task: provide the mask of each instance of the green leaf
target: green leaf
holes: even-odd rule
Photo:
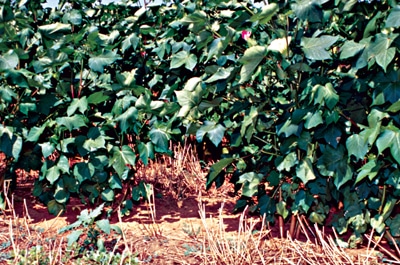
[[[374,159],[375,160],[371,160],[360,168],[358,171],[357,177],[355,183],[356,184],[363,180],[364,178],[368,176],[371,181],[376,177],[382,167],[383,164]]]
[[[68,243],[67,243],[69,247],[73,245],[73,243],[78,242],[79,238],[83,233],[83,230],[76,230],[72,231],[67,237],[68,241]]]
[[[70,196],[70,193],[64,189],[60,189],[56,190],[54,197],[57,202],[63,204],[67,203],[68,200]]]
[[[60,168],[58,166],[54,166],[50,168],[46,171],[45,178],[49,181],[51,185],[53,185],[55,181],[59,179],[60,175]]]
[[[347,149],[349,153],[349,155],[353,155],[359,160],[365,159],[364,158],[368,151],[368,146],[367,139],[358,134],[353,134],[347,139],[346,144]]]
[[[321,8],[320,5],[328,0],[296,0],[291,6],[297,17],[303,20],[306,20],[310,22],[321,22],[323,17],[323,13]]]
[[[112,189],[106,189],[101,192],[101,197],[103,201],[111,202],[114,201],[115,197],[114,192]]]
[[[338,189],[344,184],[348,181],[352,179],[352,170],[349,165],[347,159],[346,150],[343,145],[338,145],[338,147],[334,148],[329,145],[321,145],[321,149],[322,155],[318,160],[317,165],[317,169],[318,167],[320,173],[325,176],[332,176],[334,179],[334,183],[337,189]]]
[[[122,176],[126,168],[126,165],[130,165],[134,167],[136,163],[136,156],[132,149],[128,146],[124,144],[121,149],[116,146],[113,147],[112,151],[113,155],[109,162],[115,170],[120,177]]]
[[[397,238],[400,237],[400,214],[397,214],[395,217],[387,221],[389,226],[390,232],[392,236]]]
[[[264,5],[261,12],[257,13],[250,18],[250,21],[253,22],[257,22],[262,25],[265,24],[267,24],[272,18],[279,10],[279,8],[278,4],[274,3],[269,4],[265,5]]]
[[[296,169],[296,177],[297,177],[301,180],[303,184],[307,184],[310,181],[316,179],[316,178],[311,160],[310,159],[310,158],[305,157],[307,158],[302,159]]]
[[[50,200],[47,205],[48,211],[51,214],[55,216],[57,216],[61,213],[65,211],[65,209],[64,205],[59,203],[55,200]]]
[[[122,132],[127,132],[129,128],[132,128],[137,120],[139,114],[137,109],[134,107],[129,107],[123,114],[119,115],[115,120],[119,122],[120,129],[121,127]]]
[[[16,54],[14,50],[10,50],[7,52],[0,56],[0,72],[4,71],[5,70],[14,69],[18,66],[19,62],[19,58],[17,54]]]
[[[392,28],[390,27],[396,28],[400,26],[400,7],[398,4],[397,6],[391,9],[390,12],[389,16],[387,17],[385,27],[388,28]]]
[[[247,172],[249,173],[245,173],[240,176],[238,182],[237,180],[237,184],[243,184],[242,191],[242,196],[251,197],[255,195],[258,191],[258,187],[260,183],[263,176],[262,174],[258,174],[254,172]]]
[[[387,129],[383,131],[383,132],[376,141],[376,145],[378,148],[378,152],[381,153],[386,149],[389,148],[393,158],[400,164],[400,133],[398,129],[395,130],[397,131],[394,131],[390,129]]]
[[[158,128],[152,128],[149,134],[151,141],[154,145],[155,148],[160,152],[168,152],[169,150],[169,141],[171,137],[169,133],[166,129],[167,128],[160,127]]]
[[[172,56],[170,65],[170,69],[178,68],[183,65],[185,65],[185,68],[191,71],[193,70],[197,63],[197,59],[196,55],[188,53],[187,51],[183,50],[177,53]]]
[[[191,112],[195,109],[197,109],[197,108],[200,103],[204,92],[201,86],[196,86],[195,90],[193,91],[182,90],[180,91],[175,91],[176,97],[177,95],[177,100],[181,108],[178,114],[178,117],[185,117]]]
[[[221,143],[224,136],[225,128],[225,127],[220,124],[216,124],[215,122],[209,121],[205,121],[203,125],[198,129],[196,133],[196,137],[197,141],[202,142],[203,140],[204,135],[207,135],[208,137],[215,146],[217,146]]]
[[[391,112],[395,113],[399,111],[400,111],[400,100],[396,102],[391,105],[387,110],[389,112]]]
[[[341,60],[349,58],[354,56],[361,52],[365,47],[366,45],[354,42],[353,40],[349,40],[351,41],[346,41],[344,45],[342,46],[341,51],[340,58]]]
[[[321,111],[319,111],[312,113],[310,112],[304,117],[305,121],[304,127],[307,129],[311,129],[316,127],[324,122],[321,113]]]
[[[118,56],[116,52],[110,51],[105,51],[104,53],[97,56],[93,56],[90,58],[89,59],[88,64],[90,68],[94,71],[102,73],[104,72],[104,68],[112,64],[116,61],[122,58]]]
[[[241,69],[240,75],[240,79],[239,83],[243,83],[249,81],[253,73],[256,68],[264,58],[266,52],[266,48],[263,46],[253,46],[245,50],[244,54],[240,60],[239,60],[243,65]]]
[[[30,142],[37,142],[39,138],[42,134],[43,133],[46,126],[42,126],[40,127],[32,127],[31,130],[30,130],[26,140]]]
[[[88,108],[88,102],[86,96],[81,97],[83,98],[74,98],[71,103],[67,109],[67,115],[69,116],[73,115],[76,111],[77,110],[79,110],[80,113],[84,114],[84,113]]]
[[[234,69],[233,67],[230,67],[226,69],[222,68],[218,68],[218,70],[210,77],[206,80],[203,82],[207,83],[211,83],[217,81],[226,79],[230,76]]]
[[[111,189],[122,189],[122,183],[120,179],[117,175],[114,174],[110,177],[109,181],[109,185]]]
[[[394,47],[390,47],[392,48],[387,48],[383,50],[383,51],[376,55],[376,61],[378,65],[382,67],[385,72],[386,72],[387,66],[392,62],[394,58],[396,53],[396,48]]]
[[[277,214],[283,217],[283,219],[286,219],[289,214],[289,212],[287,208],[286,207],[286,202],[284,201],[280,201],[276,204],[276,208]]]
[[[73,115],[75,116],[67,117],[60,117],[56,118],[56,123],[57,121],[58,126],[62,125],[64,126],[70,131],[81,128],[82,127],[87,127],[85,117],[81,115]]]
[[[53,154],[53,153],[55,149],[55,145],[54,145],[49,142],[44,142],[46,143],[42,143],[38,145],[41,147],[42,153],[44,157],[45,158],[46,158],[52,154]]]
[[[183,25],[189,25],[189,29],[196,33],[200,31],[205,28],[208,23],[209,23],[208,20],[207,14],[203,11],[197,10],[196,11],[182,18],[180,21]]]
[[[311,60],[327,60],[331,59],[331,54],[326,50],[329,49],[339,38],[338,36],[334,36],[324,35],[320,37],[313,37],[311,38],[303,37],[301,41],[301,45],[306,57]]]
[[[111,228],[110,223],[108,219],[104,219],[96,221],[96,226],[102,231],[107,234],[110,234],[111,230]]]
[[[73,170],[74,176],[79,183],[83,183],[86,179],[87,180],[91,179],[94,174],[95,169],[91,163],[81,162],[74,165],[74,169]]]
[[[255,126],[259,115],[258,110],[256,107],[252,106],[248,114],[246,114],[241,125],[240,132],[240,133],[242,137],[246,137],[247,141],[249,141],[250,143],[251,138],[255,132]]]
[[[285,157],[279,165],[277,166],[277,170],[280,171],[284,171],[290,172],[291,168],[297,164],[298,163],[297,156],[295,152],[292,152],[285,156]]]
[[[216,179],[223,170],[234,161],[234,158],[224,158],[215,163],[211,166],[209,171],[207,175],[207,184],[206,182],[207,189],[211,187],[211,185]]]
[[[152,159],[154,158],[154,149],[153,144],[152,142],[148,142],[145,144],[142,142],[141,141],[138,145],[138,149],[140,158],[144,164],[145,165],[147,165],[149,158]]]
[[[79,10],[74,9],[70,11],[69,12],[64,14],[63,18],[63,22],[69,22],[74,25],[81,25],[82,21],[82,15]]]
[[[62,36],[66,34],[71,33],[72,29],[71,25],[69,24],[65,24],[57,22],[52,24],[42,25],[38,27],[39,31],[45,36],[52,39],[58,39],[62,37]]]

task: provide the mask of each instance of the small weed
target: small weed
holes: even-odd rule
[[[75,244],[75,245],[79,246],[79,255],[85,250],[94,250],[105,251],[106,249],[104,243],[104,235],[110,235],[112,229],[118,234],[122,233],[121,229],[115,225],[111,225],[107,219],[95,220],[101,215],[104,205],[104,203],[98,207],[90,212],[86,209],[82,211],[78,217],[77,221],[59,230],[59,234],[63,233],[67,231],[74,230],[67,236],[68,242],[68,246],[70,247]]]

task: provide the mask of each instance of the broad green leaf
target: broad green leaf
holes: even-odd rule
[[[210,121],[205,121],[203,125],[198,129],[196,133],[196,137],[197,141],[202,142],[205,135],[209,138],[214,145],[217,146],[221,143],[224,136],[225,128],[225,127],[220,124]]]
[[[313,113],[309,112],[305,117],[305,122],[304,127],[307,129],[311,129],[318,126],[319,125],[323,123],[323,119],[321,113],[321,111],[318,111]]]
[[[119,115],[116,119],[119,123],[120,129],[121,127],[122,132],[127,132],[128,129],[133,127],[135,123],[137,120],[139,114],[137,109],[134,107],[129,107],[123,114]]]
[[[327,60],[331,59],[331,55],[330,54],[327,50],[335,43],[336,43],[339,38],[338,36],[334,36],[324,35],[320,37],[313,37],[311,38],[303,37],[301,41],[301,45],[306,57],[309,59],[314,60]]]
[[[289,213],[289,212],[286,206],[286,202],[284,201],[280,201],[276,204],[276,208],[277,214],[283,217],[283,219],[286,219],[288,217]]]
[[[67,243],[69,247],[73,245],[76,242],[78,242],[79,238],[83,233],[85,231],[81,230],[74,230],[67,236],[68,242],[69,243]]]
[[[18,86],[24,88],[29,88],[29,83],[27,77],[27,70],[23,69],[18,70],[10,69],[7,72],[6,70],[5,76],[8,83],[8,84]]]
[[[125,170],[127,165],[129,165],[135,167],[136,161],[136,156],[132,149],[128,146],[124,144],[121,149],[116,146],[113,147],[112,152],[113,155],[109,163],[115,170],[120,177],[122,176]]]
[[[72,32],[72,28],[70,24],[65,24],[57,22],[56,23],[44,25],[39,26],[38,28],[41,33],[45,36],[52,39],[58,39],[64,35]]]
[[[154,157],[154,150],[152,142],[147,142],[146,144],[142,142],[138,142],[140,143],[137,145],[139,153],[140,158],[144,164],[145,165],[149,164],[148,163],[148,158],[153,159]]]
[[[211,83],[219,80],[223,80],[228,78],[231,74],[234,69],[233,67],[228,67],[230,68],[225,69],[221,67],[222,68],[218,68],[218,70],[210,77],[203,82],[207,83]]]
[[[400,111],[400,100],[396,102],[391,105],[387,110],[387,111],[395,113],[399,111]]]
[[[76,111],[77,110],[79,110],[80,113],[84,114],[85,112],[88,108],[88,102],[86,96],[81,97],[83,98],[74,98],[71,103],[67,109],[67,115],[69,116],[73,115]]]
[[[396,53],[396,48],[394,47],[390,47],[392,48],[387,48],[383,51],[375,56],[378,65],[382,67],[385,72],[386,72],[387,66],[392,62],[394,58]]]
[[[191,71],[193,70],[197,63],[197,59],[196,55],[186,52],[188,51],[183,50],[173,55],[171,59],[170,65],[170,69],[178,68],[182,66],[183,65],[185,65],[185,68]]]
[[[378,73],[374,81],[380,85],[374,90],[373,99],[373,105],[382,105],[388,103],[386,102],[394,103],[400,99],[400,71],[393,70],[386,74],[381,73],[383,72]]]
[[[262,174],[258,174],[254,172],[247,172],[249,173],[245,173],[240,176],[238,181],[236,182],[239,184],[243,184],[242,191],[242,196],[251,197],[255,195],[258,191],[258,187],[260,183],[263,176]]]
[[[109,185],[111,189],[122,189],[123,187],[122,188],[122,183],[120,179],[117,175],[113,174],[109,179]]]
[[[352,170],[348,164],[346,150],[343,145],[338,145],[337,148],[334,148],[329,145],[321,145],[321,149],[322,155],[318,160],[317,165],[317,169],[318,167],[320,173],[324,176],[332,176],[334,179],[334,183],[337,189],[338,189],[344,184],[348,181],[352,179]]]
[[[327,83],[327,84],[323,86],[321,85],[317,85],[313,87],[313,91],[315,91],[314,100],[314,104],[318,104],[325,105],[331,110],[335,107],[339,100],[339,96],[331,83]]]
[[[55,200],[59,203],[63,204],[67,203],[68,200],[70,196],[69,192],[64,189],[60,189],[56,190],[56,191],[54,195]]]
[[[91,179],[93,175],[95,170],[92,164],[91,163],[81,162],[74,165],[73,173],[75,178],[79,183],[83,183],[86,179],[87,180]]]
[[[46,179],[50,182],[51,186],[53,184],[59,179],[60,175],[60,168],[57,166],[53,166],[46,171],[45,175]]]
[[[0,72],[4,71],[5,70],[14,69],[18,66],[19,62],[19,58],[17,54],[14,50],[10,50],[7,52],[0,56]]]
[[[277,51],[281,53],[282,55],[286,56],[287,52],[288,49],[291,41],[291,37],[289,36],[290,37],[280,38],[274,39],[269,45],[267,49],[271,51]],[[308,66],[306,65],[302,67],[304,69]]]
[[[196,10],[195,12],[184,17],[180,20],[181,23],[185,25],[189,25],[189,29],[196,33],[206,28],[206,24],[207,26],[208,22],[209,24],[207,15],[204,11]]]
[[[306,20],[310,22],[321,22],[323,17],[323,13],[321,8],[320,5],[328,0],[296,0],[291,6],[297,17],[303,20]]]
[[[81,115],[77,115],[77,114],[70,117],[60,117],[56,118],[56,123],[57,121],[58,126],[62,125],[64,126],[70,131],[78,129],[82,127],[87,127],[85,117]]]
[[[363,44],[357,43],[352,40],[348,41],[347,40],[343,46],[342,46],[341,50],[340,59],[346,59],[354,56],[361,52],[365,47],[365,45]]]
[[[383,132],[376,141],[376,145],[378,148],[378,152],[381,153],[386,149],[389,148],[393,158],[400,164],[400,133],[398,129],[395,130],[397,131],[394,131],[390,129],[387,129],[383,131]]]
[[[373,36],[377,29],[377,27],[379,24],[380,23],[376,21],[382,17],[382,12],[380,11],[378,11],[375,16],[371,19],[369,19],[368,23],[365,28],[364,31],[363,35],[363,39],[365,39],[371,36]]]
[[[310,181],[316,179],[316,178],[311,160],[310,159],[310,158],[305,157],[307,158],[302,159],[296,169],[296,177],[300,178],[303,184],[307,184]]]
[[[140,41],[140,40],[136,33],[133,33],[123,39],[121,47],[123,53],[125,53],[129,48],[136,49]]]
[[[61,214],[60,213],[65,211],[65,209],[64,205],[59,203],[55,200],[50,200],[47,205],[48,211],[49,213],[55,215],[53,216],[57,216]]]
[[[392,28],[390,27],[396,28],[400,26],[400,7],[398,4],[396,7],[391,9],[390,12],[389,16],[387,17],[385,27],[388,28]]]
[[[103,219],[96,221],[96,226],[102,231],[107,234],[110,234],[111,230],[111,228],[110,223],[108,219]]]
[[[225,168],[231,164],[234,160],[234,158],[224,158],[215,163],[211,166],[209,172],[207,176],[207,184],[206,182],[207,189],[211,187],[211,185]]]
[[[309,220],[313,223],[317,223],[321,225],[324,225],[324,222],[326,218],[327,217],[323,214],[315,212],[312,212],[309,217]]]
[[[242,137],[246,137],[247,141],[251,142],[250,141],[252,136],[255,131],[255,127],[257,120],[259,114],[257,108],[256,108],[252,106],[248,114],[246,114],[241,125],[240,132],[240,133]]]
[[[223,40],[220,38],[216,38],[218,39],[213,40],[209,47],[207,58],[206,62],[207,62],[214,57],[214,56],[218,58],[220,56],[224,49]]]
[[[264,58],[266,52],[266,48],[263,46],[252,46],[245,51],[244,54],[240,60],[239,60],[243,65],[240,72],[240,78],[239,83],[243,83],[249,81],[253,73],[256,68]]]
[[[284,171],[290,172],[291,168],[297,164],[298,163],[297,156],[295,152],[292,152],[285,156],[285,157],[279,165],[277,165],[277,170],[280,171]]]
[[[183,90],[191,92],[195,91],[195,90],[198,86],[201,81],[201,78],[197,77],[193,77],[189,79],[186,83]],[[184,103],[183,105],[185,105]],[[179,97],[178,98],[179,100]]]
[[[169,133],[166,129],[167,128],[152,128],[149,134],[151,141],[154,145],[155,149],[159,151],[160,152],[168,152],[169,150],[169,141],[171,137]]]
[[[357,159],[358,160],[363,160],[368,151],[368,146],[367,139],[358,134],[353,134],[347,139],[346,144],[347,149],[349,153],[349,155],[354,155]]]
[[[82,23],[82,15],[79,10],[75,9],[74,9],[64,14],[63,18],[63,22],[66,23],[70,22],[71,24],[76,25],[81,25]]]
[[[397,214],[395,217],[387,221],[387,222],[389,226],[390,232],[392,236],[397,238],[400,237],[400,214]]]
[[[0,96],[2,100],[8,103],[10,103],[14,100],[13,99],[17,98],[18,95],[15,92],[11,87],[1,87],[0,92]]]
[[[279,10],[279,8],[278,4],[274,3],[272,3],[263,6],[261,12],[257,13],[250,18],[250,21],[253,22],[257,22],[262,25],[265,24],[267,24],[272,18]]]
[[[382,167],[382,163],[381,163],[374,159],[370,161],[361,167],[358,171],[357,177],[355,183],[356,184],[363,180],[364,178],[368,176],[371,181],[376,177]]]
[[[111,189],[106,189],[101,192],[101,196],[102,200],[108,202],[112,202],[115,198],[114,191]]]
[[[191,92],[186,90],[176,91],[175,90],[176,97],[177,95],[177,100],[181,108],[178,114],[178,117],[186,117],[192,110],[198,106],[201,101],[202,96],[204,92],[202,88],[198,85],[195,90]]]
[[[53,153],[55,149],[55,145],[49,142],[44,142],[46,143],[42,143],[38,145],[41,147],[42,153],[44,158],[46,158],[52,154],[53,154]]]
[[[118,56],[116,52],[110,51],[105,51],[104,53],[96,56],[91,56],[93,57],[89,58],[88,64],[90,68],[94,71],[102,73],[104,72],[104,68],[112,64],[116,61],[122,58]]]

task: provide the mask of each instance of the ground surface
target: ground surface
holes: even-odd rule
[[[233,214],[236,198],[229,195],[230,187],[220,190],[205,191],[202,183],[197,183],[196,189],[192,189],[182,200],[176,200],[175,192],[167,190],[163,196],[156,196],[153,203],[143,202],[137,205],[129,215],[120,218],[115,214],[110,221],[120,226],[125,236],[120,245],[131,249],[143,263],[155,264],[239,264],[233,260],[229,262],[213,263],[205,261],[204,246],[212,239],[235,237],[243,228],[241,218],[246,218],[246,224],[256,224],[251,229],[260,229],[260,221],[258,217],[237,214]],[[34,244],[30,238],[43,238],[65,238],[66,234],[58,234],[58,230],[76,221],[80,211],[88,207],[76,199],[72,198],[64,214],[58,217],[49,214],[46,207],[32,196],[32,191],[35,173],[19,174],[17,189],[10,196],[14,209],[15,215],[9,210],[0,215],[0,250],[10,250],[12,246],[6,247],[8,241],[11,227],[15,236],[18,229],[26,231],[20,234],[20,239],[29,230],[25,244]],[[299,257],[304,259],[301,247],[288,254],[282,253],[283,243],[279,243],[268,244],[269,250],[265,252],[271,261],[263,264],[306,264],[306,262],[299,262]],[[279,232],[276,227],[264,239],[279,238]],[[10,226],[10,219],[21,218],[20,227]],[[352,255],[364,257],[366,248],[352,251]],[[323,256],[316,256],[314,260],[323,260]],[[382,260],[382,252],[378,252],[379,260]],[[298,258],[293,255],[296,251],[300,253]],[[364,264],[362,263],[339,263],[334,264]],[[311,247],[307,253],[314,253]],[[281,258],[286,255],[294,257],[288,258]],[[206,215],[206,218],[200,218],[200,215]],[[300,239],[306,240],[303,234]],[[170,175],[167,179],[174,179]],[[271,262],[280,259],[280,262]],[[253,264],[244,262],[240,264]],[[320,251],[319,246],[315,251]],[[377,263],[364,263],[368,264],[379,264]],[[255,251],[258,247],[256,244]]]

